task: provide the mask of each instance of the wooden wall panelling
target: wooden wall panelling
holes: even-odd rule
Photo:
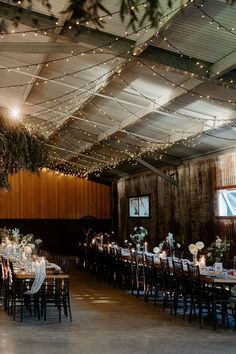
[[[77,208],[77,215],[82,215],[83,213],[83,202],[82,204],[83,198],[83,179],[79,179],[77,182],[76,194]]]
[[[83,204],[83,211],[84,215],[88,215],[88,191],[85,184],[85,180],[83,180],[82,187],[83,185],[82,190],[82,196],[81,194],[82,199],[81,201]]]
[[[93,193],[92,186],[92,182],[89,181],[89,188],[87,190],[88,194],[87,199],[88,197],[88,210],[92,212],[90,213],[93,214]]]
[[[100,219],[102,216],[102,210],[103,206],[102,197],[103,194],[102,189],[102,184],[99,184],[97,190],[98,205],[99,215]]]
[[[49,174],[43,173],[41,173],[40,178],[41,178],[39,187],[41,190],[41,214],[43,218],[57,218],[59,217],[58,212],[59,209],[60,211],[60,205],[62,201],[63,197],[63,195],[58,195],[57,190],[59,186],[59,182],[62,178],[58,175],[54,176],[52,172],[49,172]]]
[[[78,194],[77,194],[80,207],[80,211],[79,215],[83,215],[84,210],[86,209],[85,207],[85,203],[83,203],[84,197],[84,181],[82,178],[79,182],[80,185],[78,190]]]
[[[117,204],[117,209],[113,207],[118,213],[117,219],[119,223],[118,227],[121,239],[127,238],[127,232],[131,231],[137,220],[129,219],[127,205],[129,196],[140,195],[150,192],[152,203],[155,201],[152,206],[151,217],[149,220],[143,220],[139,221],[150,230],[151,241],[154,245],[159,243],[166,235],[168,231],[173,232],[176,239],[184,244],[201,240],[207,244],[209,244],[214,240],[217,233],[224,238],[224,237],[236,246],[236,218],[229,220],[215,217],[215,209],[216,191],[217,187],[228,185],[236,185],[236,152],[228,154],[189,161],[177,167],[178,182],[180,186],[174,187],[159,177],[149,172],[138,174],[129,178],[115,182],[117,189],[117,196],[114,200]],[[166,173],[176,172],[169,169]],[[156,184],[156,188],[152,187]]]
[[[180,243],[183,244],[187,243],[191,234],[191,196],[189,192],[190,188],[190,181],[189,177],[190,173],[189,165],[187,166],[182,165],[178,169],[178,178],[179,186],[175,192],[175,211],[176,231],[179,238]]]
[[[19,218],[26,219],[38,219],[42,218],[49,219],[54,218],[77,219],[88,215],[100,218],[111,218],[110,200],[111,196],[111,187],[71,176],[67,176],[60,174],[56,174],[49,171],[42,171],[40,175],[23,172],[17,174],[10,177],[10,182],[12,186],[12,191],[8,192],[0,190],[0,219],[6,219],[10,218],[15,219]]]

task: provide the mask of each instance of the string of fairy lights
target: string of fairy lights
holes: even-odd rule
[[[66,92],[66,94],[61,95],[60,98],[63,98],[63,102],[65,102],[64,97],[69,94],[71,93],[69,92],[70,93]],[[165,78],[166,82],[167,82],[173,85],[174,85],[173,81],[166,79]],[[184,91],[191,92],[193,94],[194,91],[192,90],[186,90]],[[155,75],[157,75],[157,72],[152,69],[154,68],[151,68]],[[175,84],[176,87],[180,86],[184,86],[182,84],[178,85]],[[158,75],[164,77],[164,74],[160,75]],[[205,96],[207,98],[209,98],[209,96]],[[56,105],[55,104],[53,108],[55,108]],[[54,101],[55,101],[55,99],[51,99]],[[149,66],[145,64],[146,66],[147,67]],[[200,97],[200,98],[204,97],[201,95],[202,97]],[[46,101],[48,102],[51,100]],[[70,100],[70,99],[71,98],[67,99]],[[140,64],[143,65],[144,65],[144,64]],[[59,102],[58,105],[60,104]],[[195,93],[196,95],[196,92]]]
[[[127,152],[127,149],[124,151]],[[149,150],[149,149],[150,148],[146,149]],[[106,146],[107,148],[107,145]]]
[[[221,103],[223,101],[224,103],[224,100],[220,100]],[[235,104],[235,102],[231,102],[234,104]],[[65,75],[64,73],[63,78]],[[206,97],[209,98],[209,96]],[[172,84],[173,84],[173,83],[172,82]],[[196,94],[196,93],[195,92],[195,94]],[[230,100],[229,99],[229,101],[230,101]]]
[[[115,40],[113,40],[109,42],[104,45],[98,46],[97,48],[91,49],[86,50],[80,53],[74,53],[74,52],[70,55],[69,56],[51,60],[46,61],[43,63],[47,66],[51,63],[55,63],[58,61],[64,60],[69,61],[69,58],[74,56],[81,55],[85,55],[85,53],[89,53],[98,54],[99,52],[95,51],[100,49],[102,51],[105,46],[109,46],[109,47],[114,43],[135,33],[134,31],[130,33],[126,32],[125,31],[125,36],[121,38],[116,37]],[[15,69],[19,70],[22,68],[27,68],[28,71],[31,66],[37,66],[37,67],[42,63],[34,63],[32,64],[25,65],[19,66],[14,66],[6,68],[8,70]],[[220,25],[221,28],[227,29],[226,27],[215,20],[209,15],[204,11],[204,13],[210,17],[212,23],[216,23]],[[172,14],[171,10],[169,13],[164,16],[160,19],[160,24],[163,19],[163,18],[168,17]],[[188,1],[193,3],[196,7],[202,10],[203,4],[199,6],[193,2],[195,1]],[[148,26],[144,26],[141,30],[143,30],[147,31]],[[176,51],[182,55],[184,53],[181,53],[176,47]],[[14,34],[21,33],[21,31],[17,32],[7,34]],[[109,16],[107,15],[103,16],[101,16],[101,20],[104,17]],[[70,24],[68,28],[73,28]],[[145,6],[145,2],[141,4]],[[174,12],[178,10],[178,8],[173,11]],[[230,33],[234,30],[232,29],[231,28]],[[163,39],[166,40],[165,36]],[[0,68],[0,70],[3,69],[5,68]],[[139,31],[136,33],[139,34]],[[27,32],[31,32],[33,31],[29,31]],[[24,32],[22,32],[23,36]],[[171,46],[173,47],[173,43]]]
[[[144,65],[145,66],[149,69],[153,70],[153,74],[156,74],[153,76],[158,76],[158,74],[156,70],[153,69],[155,68],[150,67],[141,60],[139,58],[135,57],[135,61],[136,59],[138,61],[140,65]],[[201,98],[213,99],[212,97],[210,98],[210,95],[209,97],[201,95],[193,90],[186,90],[186,89],[184,90],[188,93],[199,95],[200,99]],[[72,92],[68,92],[64,95],[71,95],[73,92],[74,96],[75,101],[81,93],[77,94],[80,88],[79,88],[77,89],[76,89]],[[175,87],[181,87],[181,84],[176,84],[170,80],[165,77],[164,80],[170,84]],[[116,122],[116,120],[108,115],[104,110],[103,113],[106,117],[107,118],[114,122]],[[96,124],[96,128],[100,130],[101,133],[103,133],[103,130],[99,128],[99,123],[91,123],[94,129]],[[177,53],[181,54],[179,55],[184,55],[182,52],[175,48],[173,47],[175,46],[168,42],[169,45],[172,46],[173,49],[176,49]],[[127,82],[125,82],[125,85],[130,87],[131,89],[135,91],[134,87]],[[122,103],[116,100],[112,101],[114,102],[120,106],[121,108],[122,104]],[[185,115],[185,117],[191,118],[192,119],[196,119],[201,120],[198,118]],[[90,120],[87,117],[85,118],[84,116],[84,121],[89,122],[90,124]],[[223,103],[227,103],[226,102],[226,100],[220,100],[219,98],[219,102]],[[92,102],[86,102],[86,105],[95,104]],[[71,75],[75,75],[75,73],[66,73],[68,76]],[[120,75],[118,75],[114,76],[119,78],[120,81],[122,79]],[[159,106],[158,109],[162,109],[164,110],[167,108]],[[62,102],[63,101],[63,97],[66,97],[63,95],[62,94],[60,98]],[[144,95],[142,97],[150,101],[150,99]],[[167,112],[171,113],[176,114],[176,112],[171,112],[168,108]],[[141,94],[137,89],[136,92],[139,96]],[[228,103],[232,103],[233,106],[235,103],[235,101],[231,102],[227,102]],[[85,55],[85,53],[80,53],[77,55]],[[76,154],[75,153],[74,158],[77,158],[78,155]],[[226,123],[226,120],[222,119],[221,121]],[[76,164],[75,162],[71,161],[70,163],[72,164]],[[122,129],[122,133],[124,133],[127,131],[123,130]],[[131,60],[134,60],[133,56],[131,56],[129,57],[133,59]],[[210,121],[210,119],[204,119],[206,121]],[[110,147],[114,152],[114,147]],[[118,161],[114,161],[116,166]],[[165,39],[165,37],[162,39],[168,41],[168,39]],[[127,113],[127,108],[123,107],[126,111]],[[53,78],[52,80],[59,79],[57,78]],[[217,101],[217,98],[214,98],[215,101],[213,102]],[[50,107],[51,110],[52,108],[52,112],[54,107]],[[62,103],[57,103],[57,105],[60,105]],[[123,159],[127,161],[127,157]],[[55,103],[55,99],[56,98],[52,99]],[[216,119],[214,118],[211,119],[213,121]],[[222,26],[220,27],[224,29],[224,26]],[[90,53],[96,54],[96,50],[95,53],[91,52]],[[71,99],[68,98],[68,101],[72,100]],[[100,109],[102,109],[97,107],[98,111]],[[230,33],[234,31],[232,29]],[[86,68],[87,71],[90,68]],[[129,132],[128,132],[128,134],[133,134]],[[121,151],[116,149],[117,150],[116,152]],[[78,71],[77,73],[81,72],[82,71]],[[114,97],[113,97],[110,93],[111,97],[116,98]],[[58,96],[56,99],[57,102],[58,98]],[[64,78],[65,78],[65,72],[64,74]],[[119,161],[119,163],[123,162],[121,161]],[[216,24],[218,22],[216,21],[215,21]],[[106,146],[107,149],[107,143],[105,146]],[[158,35],[160,36],[160,32]],[[91,84],[91,82],[87,84]],[[153,100],[151,100],[152,102],[153,104]],[[128,143],[126,146],[128,147]],[[45,103],[44,101],[42,104]],[[51,124],[55,124],[55,121],[54,123]],[[71,138],[73,135],[72,133]],[[206,16],[206,15],[207,14],[203,15]],[[215,22],[213,21],[212,19],[212,22]],[[65,57],[64,60],[66,60]],[[205,73],[207,71],[206,69]],[[106,139],[107,138],[103,139],[106,140]],[[98,143],[101,144],[101,142]],[[125,149],[124,152],[126,152]],[[111,60],[110,58],[109,61]],[[125,66],[127,63],[124,65]],[[203,64],[198,64],[201,65]],[[97,69],[97,64],[96,67]],[[179,111],[178,114],[179,116]],[[112,161],[107,161],[110,162]]]
[[[236,34],[234,31],[235,31],[235,29],[234,27],[230,27],[230,28],[223,24],[212,16],[205,10],[205,6],[207,6],[207,5],[203,3],[199,5],[198,3],[194,2],[193,5],[202,13],[201,18],[203,19],[207,18],[209,20],[209,24],[211,25],[215,24],[217,26],[216,29],[218,30],[222,29],[235,36]]]
[[[45,35],[48,35],[48,31],[54,31],[59,29],[63,29],[65,28],[65,24],[63,22],[63,25],[59,25],[58,20],[55,22],[55,26],[52,26],[35,30],[35,29],[32,30],[16,31],[15,28],[10,31],[12,32],[5,31],[5,34],[1,33],[1,37],[17,34],[22,34],[23,37],[30,33],[30,34],[33,33],[36,37],[38,33]],[[115,11],[111,12],[108,14],[100,15],[97,20],[103,22],[105,18],[105,20],[112,20],[112,18],[116,15],[120,15],[120,10]],[[92,22],[89,20],[84,21],[83,18],[81,22],[79,19],[68,25],[68,29],[71,30],[75,25],[78,26],[85,23],[87,25],[88,25]],[[19,0],[15,6],[17,8],[21,11],[22,8],[24,8],[24,4],[23,1]],[[143,1],[136,5],[138,9],[139,8],[147,6],[147,2]],[[170,8],[170,11],[166,14],[165,14],[160,18],[162,19],[169,16],[174,12],[177,10],[171,10]],[[50,17],[54,17],[51,13]],[[194,0],[189,0],[190,3]],[[181,6],[177,9],[178,10]],[[8,29],[7,27],[6,30]]]
[[[107,148],[107,145],[106,146]],[[127,150],[126,149],[126,151],[127,151]],[[160,156],[160,158],[161,158],[161,157]]]
[[[62,75],[57,78],[62,78],[66,76],[67,75],[72,75],[76,73],[72,73],[68,74],[66,73]],[[54,59],[54,62],[61,60],[64,60],[65,58],[60,58],[55,61]],[[7,87],[11,87],[10,85],[8,86],[2,86],[2,88]],[[84,55],[85,53],[83,52],[81,53],[78,54]],[[33,65],[38,65],[36,66],[40,65],[38,63],[36,64],[30,64]],[[101,45],[100,47],[96,48],[98,49],[102,49]],[[119,40],[119,38],[115,38],[117,39],[115,41]],[[94,48],[93,52],[95,51],[95,53],[96,53],[95,49]],[[48,64],[48,62],[44,62],[46,63],[47,66]],[[222,28],[226,27],[222,25]],[[131,34],[127,34],[128,37]],[[66,61],[67,59],[68,61],[68,57],[66,57]],[[11,68],[7,68],[9,69],[7,70],[11,70]],[[16,69],[20,69],[20,67],[17,67],[18,68]],[[16,68],[16,67],[12,67],[12,68]],[[180,52],[179,50],[176,51]],[[166,40],[166,38],[163,39]],[[24,66],[23,66],[21,67],[26,67]],[[28,83],[24,84],[27,85],[27,84]],[[183,54],[182,52],[181,55]],[[54,78],[55,79],[58,77]],[[22,88],[22,83],[21,86]],[[53,62],[52,60],[51,62]],[[80,72],[79,70],[78,72]],[[173,48],[173,45],[172,46]],[[88,51],[89,53],[89,50]],[[45,83],[45,80],[44,81]]]
[[[66,28],[66,24],[59,25],[58,21],[56,21],[54,26],[43,28],[38,29],[26,30],[21,31],[21,30],[12,29],[11,32],[5,31],[5,33],[0,33],[0,38],[4,38],[6,36],[18,35],[20,34],[24,37],[28,34],[34,34],[36,37],[38,34],[42,34],[46,36],[48,35],[48,31],[52,31],[64,29]],[[84,21],[77,20],[67,24],[67,28],[70,30],[77,28],[83,24],[87,25],[88,27],[91,23],[92,22],[88,20]],[[166,18],[168,18],[173,14],[182,9],[182,4],[180,4],[180,6],[174,9],[170,7],[168,11],[160,16],[160,23]],[[114,11],[109,14],[105,14],[98,16],[98,20],[102,22],[105,20],[112,20],[116,14],[120,16],[120,9],[116,10],[118,11]],[[142,7],[146,8],[148,4],[147,5],[147,1],[143,1],[138,4],[136,4],[137,9],[141,10]],[[135,31],[130,30],[134,33],[140,34],[140,26],[139,29]],[[20,5],[24,5],[22,1],[18,1],[16,7]],[[185,6],[189,3],[194,3],[194,0],[189,0],[185,5]],[[126,27],[124,34],[128,34],[127,28]],[[125,24],[124,27],[125,29]]]
[[[101,155],[99,155],[99,158],[105,160],[105,156],[104,153]],[[127,149],[128,146],[129,148],[129,143],[128,145],[127,143],[126,148],[124,151],[125,152],[127,153],[129,149]],[[103,145],[101,146],[106,148],[106,153],[107,151],[107,147],[109,146],[102,144]],[[119,152],[120,154],[120,149],[116,149],[116,153],[117,153]],[[113,152],[114,152],[114,147],[111,148],[113,149],[109,149]],[[117,164],[117,160],[114,164],[115,165]],[[97,151],[96,153],[96,157],[98,155]],[[98,169],[100,166],[97,166]],[[125,157],[124,160],[126,159]],[[104,167],[103,165],[102,167]],[[122,152],[123,153],[123,150]],[[94,154],[93,155],[94,157]]]

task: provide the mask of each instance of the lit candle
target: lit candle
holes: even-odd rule
[[[160,258],[161,258],[165,259],[167,255],[166,251],[162,251],[160,254]]]
[[[148,243],[146,241],[144,244],[144,252],[147,253],[148,251]]]
[[[205,267],[206,263],[206,260],[204,254],[202,257],[201,255],[200,262],[199,263],[200,267]]]

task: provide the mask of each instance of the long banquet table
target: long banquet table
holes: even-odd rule
[[[61,302],[66,308],[69,313],[70,320],[72,320],[70,304],[69,293],[69,274],[55,272],[54,274],[51,270],[46,273],[46,277],[39,292],[39,296],[45,299],[45,306],[47,306],[46,300],[47,298],[47,292],[49,287],[49,283],[53,282],[54,286],[55,296],[58,306],[59,316],[59,322],[61,322]],[[33,281],[35,277],[35,273],[29,273],[25,271],[20,270],[14,272],[14,276],[20,287],[19,295],[20,309],[20,321],[23,322],[23,313],[25,293],[25,281],[29,281],[29,280]],[[44,312],[44,320],[46,320],[46,312]],[[65,294],[65,299],[62,298]]]
[[[25,305],[29,305],[30,312],[32,313],[32,307],[34,308],[34,312],[38,314],[38,318],[39,320],[42,314],[45,321],[47,318],[47,308],[53,307],[54,311],[58,314],[59,322],[61,322],[61,313],[64,309],[64,314],[72,320],[69,289],[69,274],[62,272],[60,267],[53,263],[46,262],[47,264],[44,269],[43,273],[39,272],[26,270],[22,264],[14,261],[11,261],[1,256],[3,290],[4,308],[10,316],[11,314],[14,320],[16,319],[17,309],[18,307],[20,310],[20,320],[22,323],[24,316],[24,311]]]

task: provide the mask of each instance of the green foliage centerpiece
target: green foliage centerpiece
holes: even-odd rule
[[[130,237],[131,239],[135,244],[137,251],[139,251],[142,244],[144,240],[148,233],[146,229],[143,227],[141,226],[137,227],[138,226],[134,227],[134,234],[131,234]]]
[[[224,241],[218,236],[216,236],[216,240],[207,248],[208,254],[207,252],[207,256],[210,262],[214,263],[216,262],[218,263],[223,261],[227,252],[230,248],[230,244],[225,241]]]

